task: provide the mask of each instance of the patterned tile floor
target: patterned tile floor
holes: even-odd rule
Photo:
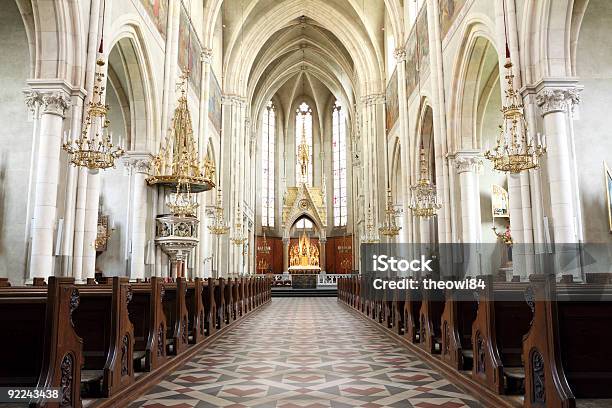
[[[393,340],[376,330],[368,328],[367,323],[338,304],[336,298],[286,298],[273,300],[271,304],[219,339],[135,402],[129,407],[156,407],[296,408],[355,407],[434,408],[481,407],[473,398],[462,393],[453,385]]]

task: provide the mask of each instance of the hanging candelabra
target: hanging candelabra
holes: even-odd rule
[[[425,157],[425,149],[421,147],[420,158],[420,180],[411,187],[411,202],[409,207],[411,210],[414,216],[428,218],[435,216],[441,207],[438,201],[436,189],[435,185],[429,181],[427,163]]]
[[[208,227],[209,231],[214,235],[218,236],[227,234],[229,232],[230,228],[224,218],[224,213],[222,203],[222,194],[219,188],[218,193],[216,206],[214,207],[214,211],[212,223]]]
[[[502,106],[503,123],[499,127],[499,133],[495,147],[485,152],[484,157],[493,162],[494,169],[502,172],[519,173],[526,170],[538,168],[540,164],[540,158],[547,150],[538,133],[537,140],[530,136],[524,113],[524,107],[520,97],[513,84],[514,76],[512,69],[513,65],[509,57],[504,65],[507,70],[506,78],[507,86],[505,93],[507,104]]]
[[[344,233],[341,245],[338,245],[337,249],[339,253],[343,254],[347,254],[352,252],[352,246],[349,242],[346,233]]]
[[[507,85],[505,92],[506,102],[501,109],[503,122],[499,127],[499,134],[497,138],[495,147],[485,152],[484,156],[492,162],[495,170],[517,174],[524,171],[538,168],[540,164],[540,158],[546,153],[546,146],[538,133],[536,141],[530,134],[524,113],[524,107],[522,99],[514,86],[514,79],[508,37],[505,4],[503,1],[504,13],[504,19],[506,60],[505,67],[507,71],[505,78]]]
[[[266,255],[271,253],[271,247],[268,242],[266,236],[265,232],[264,230],[263,237],[261,244],[257,247],[257,252]]]
[[[366,224],[364,233],[361,238],[361,243],[378,243],[380,240],[376,233],[376,230],[374,226],[373,216],[372,211],[369,205],[366,220]]]
[[[62,148],[71,156],[70,159],[71,164],[89,169],[92,173],[96,173],[101,169],[106,169],[115,166],[115,160],[124,155],[124,150],[119,146],[115,146],[112,141],[113,134],[109,130],[110,122],[107,117],[109,106],[104,103],[104,92],[105,92],[103,67],[105,64],[104,58],[99,58],[96,63],[95,82],[93,90],[93,95],[88,104],[85,118],[80,136],[76,139],[65,139]]]
[[[239,205],[236,212],[236,221],[234,225],[234,235],[229,239],[233,244],[237,246],[244,245],[247,240],[246,234],[244,232],[244,227],[242,222],[243,214],[241,210]]]
[[[180,217],[197,217],[197,211],[199,204],[194,199],[190,189],[190,185],[181,181],[177,185],[175,193],[169,195],[166,201],[167,206],[173,215]]]
[[[151,173],[146,180],[149,185],[160,185],[173,188],[189,186],[191,193],[197,193],[209,190],[215,186],[215,168],[212,162],[205,160],[203,165],[200,165],[199,154],[196,146],[190,114],[187,101],[187,82],[188,74],[183,74],[178,85],[180,92],[172,123],[171,134],[161,143],[159,153],[152,159]]]
[[[403,209],[395,208],[393,204],[393,198],[392,193],[390,188],[388,188],[387,193],[387,200],[385,214],[385,219],[379,229],[379,233],[384,236],[390,237],[394,237],[398,235],[402,227],[398,225],[397,220]]]

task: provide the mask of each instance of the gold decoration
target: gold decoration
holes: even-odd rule
[[[421,147],[420,156],[420,180],[415,185],[411,186],[412,198],[409,206],[414,216],[428,218],[436,216],[437,212],[441,207],[438,201],[436,189],[435,185],[429,181],[428,170],[425,155],[425,149]]]
[[[290,267],[320,267],[320,250],[317,245],[312,244],[305,231],[303,231],[302,235],[299,239],[298,243],[292,246],[289,252],[290,256]]]
[[[245,244],[248,239],[244,231],[244,228],[242,222],[243,213],[241,209],[239,204],[236,213],[236,222],[234,226],[234,235],[229,239],[234,245],[239,246]]]
[[[115,166],[115,159],[124,155],[124,150],[119,146],[115,146],[112,142],[112,134],[108,129],[110,122],[107,118],[107,114],[109,110],[109,106],[104,103],[104,95],[105,87],[103,83],[105,75],[101,72],[102,68],[105,64],[104,60],[100,58],[97,62],[93,95],[88,104],[86,117],[83,123],[81,135],[78,139],[66,139],[63,144],[62,148],[71,156],[70,161],[75,166],[88,168],[90,171],[95,172]]]
[[[398,235],[402,227],[397,224],[397,218],[402,212],[402,210],[394,208],[393,201],[392,193],[390,187],[387,191],[387,204],[385,212],[385,219],[383,223],[379,229],[380,234],[384,236],[393,237]]]
[[[167,205],[173,215],[180,217],[196,217],[199,204],[194,200],[190,190],[190,185],[187,183],[179,182],[176,188],[176,192],[170,195]]]
[[[261,243],[257,248],[257,252],[262,254],[266,254],[266,255],[271,253],[271,247],[268,242],[266,237],[265,230],[263,234],[263,239]]]
[[[524,113],[524,107],[521,99],[513,84],[514,76],[512,69],[513,64],[508,57],[505,66],[507,70],[506,78],[507,82],[507,88],[505,92],[507,104],[502,106],[503,124],[499,126],[500,130],[495,147],[485,152],[484,156],[493,163],[494,169],[502,172],[519,173],[526,170],[538,168],[540,164],[539,159],[547,151],[539,136],[537,142],[530,137]]]
[[[222,202],[222,193],[220,189],[218,189],[217,204],[214,209],[214,214],[212,224],[208,226],[210,232],[215,235],[223,235],[228,233],[230,229],[226,222],[224,218],[224,214]]]
[[[189,185],[191,193],[197,193],[209,190],[215,186],[215,166],[206,159],[201,167],[193,132],[191,118],[186,95],[186,86],[187,74],[182,76],[179,85],[180,94],[174,114],[170,136],[166,138],[160,146],[159,152],[152,161],[152,172],[146,181],[150,185],[160,185],[175,188],[185,188]]]
[[[366,219],[366,223],[364,235],[362,235],[361,240],[362,243],[378,243],[380,240],[376,233],[374,226],[373,216],[372,211],[369,205]]]

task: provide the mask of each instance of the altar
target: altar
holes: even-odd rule
[[[287,271],[291,274],[310,275],[316,275],[321,272],[320,261],[320,251],[319,247],[311,242],[307,234],[303,232],[297,243],[290,247],[289,254],[290,265]]]

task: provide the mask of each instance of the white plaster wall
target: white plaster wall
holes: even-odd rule
[[[33,126],[33,122],[29,121],[22,91],[30,70],[30,60],[25,29],[18,9],[14,1],[4,1],[0,13],[0,53],[2,62],[0,64],[0,277],[7,277],[14,283],[21,282],[24,276],[26,263],[26,216],[28,184],[30,172]]]

